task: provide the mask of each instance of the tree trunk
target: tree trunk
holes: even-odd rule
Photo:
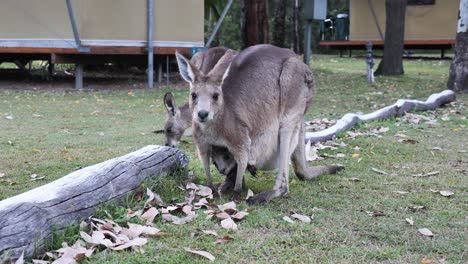
[[[188,158],[180,151],[173,148],[150,145],[121,157],[110,160],[78,170],[52,182],[16,196],[0,201],[0,259],[16,259],[24,252],[25,256],[31,256],[41,252],[52,234],[54,228],[60,230],[72,224],[91,216],[96,208],[104,203],[111,201],[120,201],[128,194],[138,188],[147,177],[159,177],[175,169],[185,167],[188,163]]]
[[[454,58],[450,67],[449,77],[447,85],[448,88],[460,93],[468,93],[468,0],[460,0],[459,15],[455,47],[454,52]]]
[[[301,12],[300,0],[292,0],[293,8],[293,19],[292,23],[293,27],[291,33],[292,31],[293,46],[292,48],[296,54],[302,54],[302,41],[301,34],[302,30],[301,19]]]
[[[407,0],[385,0],[386,25],[384,47],[384,53],[383,58],[378,67],[375,73],[377,75],[401,75],[404,73],[403,66],[403,51],[404,43],[405,17]]]
[[[269,43],[268,28],[268,23],[267,0],[243,0],[243,8],[242,10],[243,16],[241,28],[242,34],[243,48],[258,44],[264,44]]]
[[[286,0],[275,0],[275,11],[273,37],[273,45],[280,47],[285,47],[285,42],[286,28],[285,24],[286,10]]]

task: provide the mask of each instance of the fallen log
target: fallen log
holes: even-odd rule
[[[160,177],[176,169],[185,167],[188,163],[188,158],[180,151],[176,149],[162,146],[150,145],[129,154],[78,170],[52,182],[19,195],[0,201],[0,259],[16,259],[24,252],[25,257],[42,252],[46,242],[50,237],[54,228],[61,229],[71,224],[76,223],[92,215],[95,209],[104,203],[111,201],[118,201],[139,187],[142,182],[148,177]]]
[[[423,111],[435,109],[445,104],[452,102],[456,100],[456,94],[451,90],[446,90],[439,93],[433,94],[425,101],[412,100],[404,99],[400,99],[394,104],[383,108],[368,114],[362,114],[348,113],[346,114],[332,126],[324,130],[313,132],[305,132],[305,142],[310,142],[314,143],[329,140],[335,137],[339,133],[344,131],[350,128],[359,122],[362,122],[378,120],[404,115],[407,111]]]

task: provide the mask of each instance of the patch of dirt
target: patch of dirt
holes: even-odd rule
[[[30,75],[16,69],[0,69],[0,90],[12,90],[21,91],[38,90],[55,91],[59,92],[64,91],[75,91],[75,81],[73,71],[68,69],[55,72],[52,77],[41,70],[33,70]],[[124,90],[147,89],[147,77],[145,71],[136,67],[131,67],[126,69],[104,68],[97,68],[85,69],[83,82],[84,90],[89,90],[93,91],[100,90]],[[178,88],[186,86],[184,82],[177,71],[171,71],[169,75],[169,86]],[[163,75],[162,82],[158,84],[158,75],[156,70],[154,77],[154,88],[167,87],[165,72]]]

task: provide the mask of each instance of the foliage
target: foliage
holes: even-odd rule
[[[242,17],[241,6],[240,7],[241,1],[234,1],[224,21],[212,46],[224,46],[233,49],[238,50],[242,47],[240,25]],[[205,40],[208,40],[219,17],[228,0],[211,0],[209,1],[205,1]],[[293,1],[287,0],[286,6],[287,6],[285,23],[286,32],[285,47],[288,48],[292,47],[292,13]],[[340,13],[348,13],[349,4],[347,0],[330,0],[328,3],[328,15],[334,17]],[[319,49],[318,44],[320,38],[319,25],[319,21],[312,21],[312,51],[328,52],[324,47]],[[274,34],[273,28],[274,18],[274,12],[275,0],[269,0],[268,3],[269,21],[270,35]],[[305,29],[305,22],[303,17],[301,17],[302,22],[301,37],[303,39],[303,33]],[[300,0],[302,7],[304,3],[304,0]],[[271,35],[269,40],[273,39]],[[302,39],[301,43],[305,41]]]

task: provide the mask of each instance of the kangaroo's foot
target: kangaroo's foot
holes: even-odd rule
[[[284,196],[288,193],[287,188],[282,188],[278,189],[275,189],[264,191],[247,199],[247,202],[249,206],[266,203],[270,201],[275,198]]]
[[[334,174],[341,170],[342,170],[346,167],[338,165],[337,165],[326,165],[322,166],[306,167],[306,171],[296,171],[296,174],[299,179],[304,180],[308,180],[313,179],[321,175],[326,174]]]
[[[218,191],[221,193],[219,194],[224,194],[234,189],[235,185],[236,177],[236,170],[232,170],[226,177],[225,181],[222,183],[218,185]],[[243,180],[242,186],[244,190],[245,188],[245,180]]]

